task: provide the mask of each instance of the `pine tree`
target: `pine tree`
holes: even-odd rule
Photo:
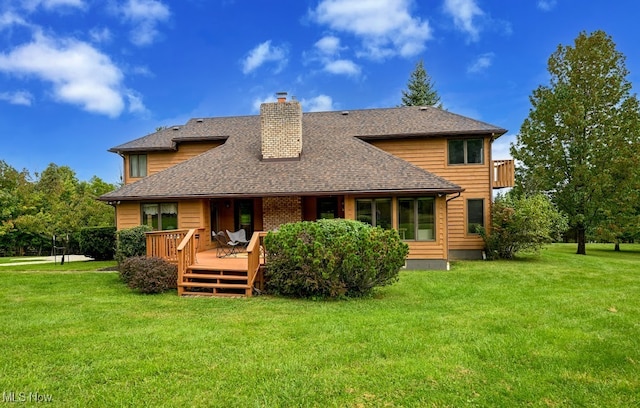
[[[409,81],[407,85],[408,90],[402,90],[402,102],[401,106],[433,106],[442,107],[440,101],[440,97],[435,89],[435,85],[432,79],[426,71],[422,59],[416,65],[415,69],[411,74]]]

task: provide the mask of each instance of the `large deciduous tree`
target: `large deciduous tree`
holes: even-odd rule
[[[422,59],[416,65],[415,69],[411,74],[410,78],[407,85],[408,90],[402,90],[402,102],[401,106],[433,106],[442,107],[440,101],[440,97],[437,92],[433,81],[426,71]]]
[[[626,78],[628,74],[624,55],[617,51],[612,38],[600,30],[590,34],[580,33],[572,47],[559,45],[548,61],[548,69],[551,77],[549,86],[539,86],[530,97],[532,107],[511,150],[514,158],[520,161],[518,180],[524,191],[535,192],[543,191],[550,194],[558,208],[568,215],[570,225],[576,232],[577,254],[586,254],[586,231],[594,229],[603,223],[625,220],[627,214],[638,210],[633,198],[637,193],[640,168],[638,158],[640,147],[640,112],[637,97],[630,94],[631,84]]]

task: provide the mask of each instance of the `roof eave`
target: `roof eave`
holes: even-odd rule
[[[148,147],[144,148],[142,147],[120,148],[113,148],[107,150],[110,152],[119,154],[124,153],[141,153],[155,151],[176,151],[177,147],[174,142],[173,147]]]
[[[111,196],[107,197],[103,196],[99,197],[98,200],[107,202],[120,201],[137,201],[160,200],[210,199],[217,198],[240,198],[263,197],[302,196],[324,196],[347,195],[357,195],[361,196],[368,195],[398,195],[402,194],[413,195],[421,194],[434,195],[436,194],[441,195],[460,193],[464,191],[462,187],[452,188],[401,189],[384,189],[362,190],[346,190],[324,191],[274,192],[238,193],[189,194],[130,196]]]
[[[453,136],[482,135],[492,136],[495,139],[507,132],[507,129],[497,128],[496,129],[486,130],[447,131],[420,133],[391,134],[369,135],[356,135],[353,137],[366,141],[375,140],[403,139],[436,137]]]

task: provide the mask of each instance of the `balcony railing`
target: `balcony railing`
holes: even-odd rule
[[[511,187],[515,187],[515,167],[514,160],[493,160],[493,183],[492,188],[497,189]]]

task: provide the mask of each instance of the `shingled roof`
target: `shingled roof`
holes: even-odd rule
[[[303,150],[299,161],[261,161],[260,116],[251,116],[192,119],[183,126],[170,127],[110,149],[116,153],[159,150],[175,150],[181,141],[226,140],[224,144],[186,161],[102,196],[104,201],[129,200],[297,195],[315,195],[373,193],[453,193],[462,191],[461,187],[377,148],[361,140],[454,135],[490,135],[497,138],[507,130],[436,108],[428,107],[404,107],[400,108],[308,113],[303,114]]]

